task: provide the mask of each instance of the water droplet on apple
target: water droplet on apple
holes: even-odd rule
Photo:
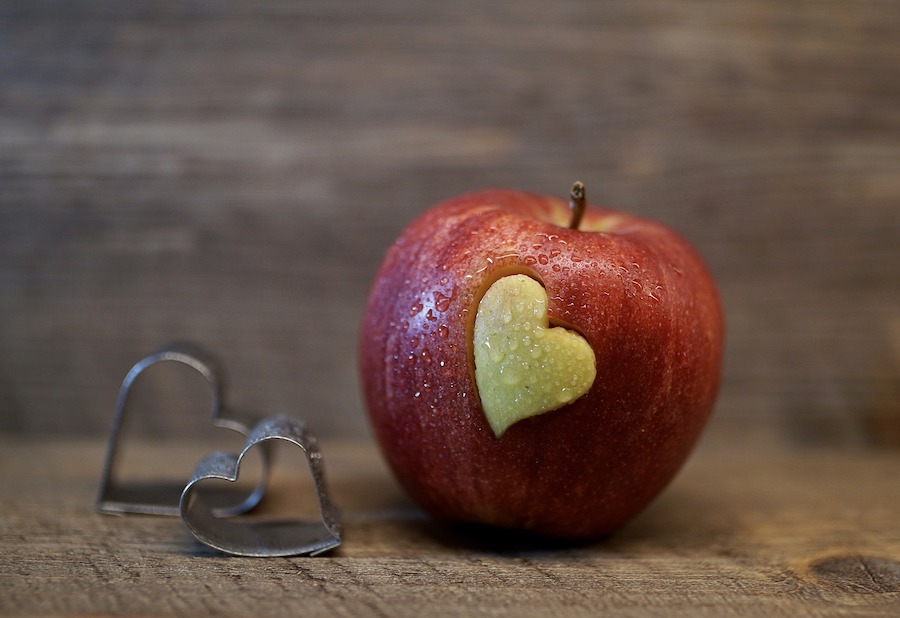
[[[421,353],[421,356],[423,361],[426,365],[430,365],[432,361],[432,357],[430,352],[428,349],[424,349]]]
[[[442,324],[438,327],[437,332],[438,336],[443,339],[447,339],[449,335],[449,329],[447,325]]]
[[[423,307],[422,302],[416,301],[410,308],[409,316],[412,317],[416,315],[422,311]]]
[[[521,376],[515,373],[510,371],[501,372],[501,380],[504,384],[512,386],[519,384],[522,380]]]
[[[447,296],[440,292],[436,292],[434,296],[435,298],[435,302],[434,306],[437,311],[442,312],[446,311],[449,309],[451,302],[451,298]]]
[[[483,345],[487,350],[492,363],[498,363],[502,362],[505,357],[505,353],[501,350],[494,348],[489,340],[484,340]],[[502,373],[502,367],[501,370]]]
[[[572,262],[577,263],[582,262],[583,258],[578,255],[573,253],[571,257]]]
[[[541,253],[538,257],[538,261],[541,265],[545,265],[549,263],[549,259],[547,255]]]
[[[557,396],[557,400],[560,402],[568,402],[570,399],[570,395],[571,389],[567,388],[563,388],[558,391]]]
[[[523,258],[523,262],[528,266],[532,266],[537,263],[537,259],[533,256],[529,255]]]

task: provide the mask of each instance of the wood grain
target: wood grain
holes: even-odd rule
[[[894,616],[900,603],[900,493],[896,481],[898,453],[865,454],[856,450],[812,449],[801,452],[773,446],[771,440],[718,424],[675,483],[650,508],[614,536],[596,543],[570,546],[486,530],[448,528],[427,519],[405,500],[369,443],[340,441],[322,444],[328,481],[344,514],[345,542],[338,550],[318,558],[256,559],[227,557],[196,543],[177,518],[101,516],[91,509],[104,445],[96,440],[1,440],[0,461],[5,483],[0,484],[0,611],[12,615],[143,615],[466,616],[629,615],[666,616]],[[135,446],[135,461],[171,471],[190,463],[179,444],[145,442]],[[283,470],[270,492],[280,507],[304,509],[303,477]]]
[[[728,358],[719,414],[777,427],[780,434],[799,443],[899,445],[900,424],[900,4],[887,0],[865,2],[745,0],[734,1],[538,2],[279,2],[209,1],[12,0],[0,7],[0,430],[25,434],[98,435],[109,427],[116,388],[132,362],[172,339],[191,339],[227,358],[234,404],[263,413],[299,413],[327,436],[362,437],[367,434],[356,386],[355,336],[368,286],[385,249],[406,222],[439,199],[488,185],[564,194],[575,177],[586,181],[593,199],[670,223],[700,248],[720,282],[728,316]],[[160,401],[178,401],[178,392],[161,389]]]

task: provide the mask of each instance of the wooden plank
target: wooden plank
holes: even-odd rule
[[[326,2],[146,1],[4,1],[0,19],[0,429],[19,432],[100,435],[108,428],[116,388],[132,362],[171,339],[189,338],[227,357],[236,405],[265,413],[302,412],[324,435],[364,437],[366,431],[356,387],[355,334],[365,296],[381,255],[404,224],[436,200],[477,188],[500,185],[563,194],[575,176],[587,182],[593,199],[669,222],[698,246],[720,281],[729,319],[728,358],[720,413],[772,424],[802,442],[897,445],[900,422],[900,208],[900,4],[887,0],[861,2],[760,0],[615,3],[573,0],[549,6],[535,0],[514,3]]]
[[[852,450],[788,450],[768,436],[756,437],[738,427],[717,425],[676,482],[647,511],[610,538],[594,543],[565,546],[505,533],[440,526],[422,515],[397,488],[369,443],[325,442],[323,449],[329,481],[345,516],[345,543],[336,551],[320,558],[256,559],[225,557],[196,543],[177,519],[100,516],[91,508],[104,445],[97,441],[1,439],[0,446],[0,500],[0,608],[8,615],[124,614],[398,616],[491,614],[499,616],[594,615],[601,613],[659,616],[894,616],[900,601],[900,491],[896,483],[897,453],[866,454]],[[182,444],[143,442],[134,451],[135,463],[166,469],[191,465]],[[271,493],[286,505],[302,508],[302,478],[289,473],[280,475]]]

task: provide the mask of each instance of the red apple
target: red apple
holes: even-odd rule
[[[373,285],[360,332],[359,355],[363,392],[373,432],[389,465],[405,489],[428,512],[440,519],[523,529],[562,538],[593,538],[610,532],[638,513],[667,485],[688,457],[713,407],[719,384],[723,339],[723,318],[716,286],[698,254],[673,231],[656,222],[606,209],[585,207],[575,185],[572,204],[556,198],[505,190],[480,191],[441,203],[412,222],[390,248]],[[559,350],[535,347],[535,341],[551,331],[587,342],[577,359],[563,341]],[[517,290],[486,293],[500,280],[539,283],[547,293],[543,302]],[[560,398],[555,407],[538,401],[533,409],[519,409],[519,397],[540,389]],[[572,366],[583,368],[582,385],[565,395]],[[519,327],[516,310],[530,320],[532,300],[536,323]],[[506,412],[488,417],[487,408],[506,405]],[[506,385],[510,371],[523,368],[531,377],[515,374]],[[476,367],[477,347],[484,349]],[[496,355],[492,343],[504,346]],[[532,356],[515,355],[530,349]]]

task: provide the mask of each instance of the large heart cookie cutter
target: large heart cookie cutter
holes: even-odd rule
[[[209,353],[195,345],[186,343],[177,343],[166,347],[142,359],[131,368],[122,383],[117,399],[113,424],[108,444],[96,505],[98,512],[110,514],[122,514],[131,513],[178,516],[180,512],[180,499],[185,482],[162,481],[151,484],[130,483],[116,478],[116,467],[123,422],[127,409],[129,395],[136,380],[148,368],[158,363],[170,361],[184,364],[198,371],[209,383],[212,393],[212,425],[233,430],[245,436],[249,434],[253,422],[226,413],[223,401],[224,382],[217,362]],[[244,513],[258,504],[265,492],[269,467],[268,449],[261,449],[262,474],[255,488],[249,492],[236,489],[208,497],[215,505],[213,509],[217,516],[226,516]]]
[[[183,521],[198,540],[211,547],[233,555],[260,557],[307,555],[314,556],[341,545],[341,529],[338,510],[330,500],[326,490],[322,460],[315,438],[303,423],[293,418],[276,417],[263,420],[249,434],[243,450],[239,455],[221,452],[213,453],[200,462],[181,496],[180,510]],[[204,497],[204,492],[198,490],[203,481],[217,479],[233,482],[237,480],[242,459],[255,446],[263,447],[275,440],[283,440],[300,447],[305,454],[315,487],[321,517],[320,521],[281,520],[275,521],[243,521],[217,516]]]

